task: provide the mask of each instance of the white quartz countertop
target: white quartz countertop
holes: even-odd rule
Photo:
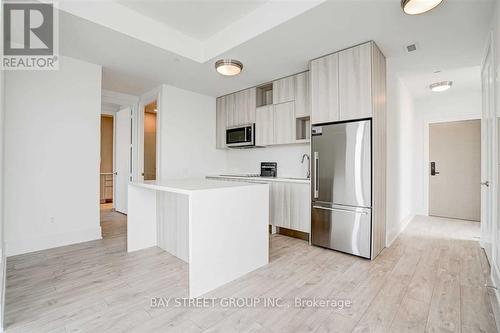
[[[186,194],[190,194],[196,191],[213,190],[217,189],[241,187],[258,185],[258,184],[235,182],[231,182],[227,181],[223,182],[215,180],[200,178],[194,179],[184,179],[160,181],[153,181],[131,182],[130,185],[156,190]]]
[[[263,182],[286,182],[297,183],[310,184],[310,179],[305,178],[281,177],[270,177],[250,176],[230,175],[212,175],[206,177],[209,179],[223,179],[246,180],[258,182],[260,181]]]

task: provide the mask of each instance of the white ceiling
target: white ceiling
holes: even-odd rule
[[[227,0],[222,1],[214,0],[161,1],[157,0],[118,0],[119,3],[141,14],[151,18],[165,25],[182,32],[189,36],[201,41],[205,40],[254,10],[266,2],[262,0],[236,0],[231,1]]]
[[[431,12],[420,16],[409,16],[402,13],[398,0],[333,0],[301,9],[303,13],[284,17],[277,11],[262,13],[266,6],[281,6],[280,2],[267,2],[228,26],[235,27],[250,16],[261,15],[263,21],[269,23],[274,18],[280,23],[251,37],[242,30],[235,29],[235,34],[243,38],[230,40],[228,45],[218,44],[219,48],[210,47],[215,54],[209,59],[191,57],[166,47],[159,47],[149,40],[142,40],[129,32],[125,34],[64,12],[60,18],[60,48],[62,54],[100,64],[104,67],[103,88],[126,93],[140,94],[160,83],[164,83],[206,94],[216,96],[231,92],[307,69],[309,60],[328,53],[372,39],[377,43],[387,58],[389,67],[416,93],[431,82],[433,71],[440,70],[444,74],[479,65],[491,19],[492,0],[448,0]],[[244,70],[239,76],[230,78],[219,76],[214,69],[214,61],[219,58],[234,58],[243,62]],[[418,41],[419,50],[411,55],[404,52],[404,45]],[[205,25],[187,24],[187,30],[177,32],[186,36]],[[213,41],[224,33],[227,27],[207,39]],[[259,25],[257,21],[247,28],[254,34]],[[207,29],[221,29],[215,25],[207,24]],[[457,76],[454,84],[459,87],[461,78]],[[171,27],[182,29],[177,23],[171,23]],[[464,70],[463,79],[471,71]]]
[[[413,75],[410,77],[402,77],[402,79],[405,83],[407,87],[415,99],[423,99],[440,95],[444,95],[446,93],[435,93],[430,90],[429,85],[433,83],[445,81],[453,81],[452,87],[449,91],[453,91],[454,93],[458,93],[462,92],[466,93],[472,90],[480,90],[481,86],[480,66],[473,66],[469,67],[465,67],[442,71],[436,73],[432,72]]]

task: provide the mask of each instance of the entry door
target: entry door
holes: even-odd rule
[[[475,221],[479,221],[481,212],[480,186],[481,170],[481,120],[468,120],[460,121],[430,124],[429,133],[429,159],[430,163],[429,184],[429,215]]]
[[[114,198],[115,202],[115,210],[122,213],[127,214],[128,184],[130,180],[131,172],[131,108],[125,108],[117,112],[116,118],[116,145],[115,149],[116,153],[115,160],[115,194]]]

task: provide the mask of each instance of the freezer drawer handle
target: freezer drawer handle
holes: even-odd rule
[[[332,211],[349,212],[355,214],[362,214],[367,215],[368,213],[369,212],[363,211],[357,211],[345,209],[333,208],[324,207],[320,206],[313,206],[313,208],[325,210]]]
[[[315,199],[319,198],[319,154],[318,152],[314,152],[314,165],[315,169],[314,178],[314,197]]]

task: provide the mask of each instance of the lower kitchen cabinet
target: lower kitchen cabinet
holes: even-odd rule
[[[285,182],[271,182],[270,187],[270,224],[275,226],[310,233],[310,188],[309,184]]]
[[[274,226],[303,232],[310,233],[311,218],[310,209],[311,205],[310,192],[310,183],[304,183],[277,181],[267,181],[263,179],[255,180],[251,180],[244,178],[237,180],[233,178],[221,178],[217,177],[216,180],[237,181],[253,183],[268,183],[270,188],[269,203],[269,224]]]

